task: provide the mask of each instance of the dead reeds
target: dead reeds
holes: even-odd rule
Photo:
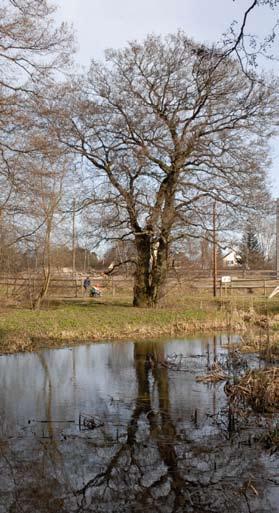
[[[247,353],[258,352],[262,359],[265,359],[269,361],[275,361],[279,360],[279,339],[278,334],[274,334],[266,333],[260,335],[255,333],[248,333],[241,336],[241,341],[239,345],[239,348],[242,353]]]
[[[274,412],[279,410],[279,367],[273,367],[263,370],[250,370],[240,379],[238,384],[232,385],[230,387],[230,400],[234,403],[251,406],[253,410],[263,413],[266,412]]]
[[[197,382],[208,383],[218,383],[216,382],[227,380],[228,378],[227,374],[223,371],[221,364],[218,362],[214,362],[211,367],[209,372],[206,374],[201,376],[197,376],[196,379]]]

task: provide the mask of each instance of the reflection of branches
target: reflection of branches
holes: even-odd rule
[[[135,371],[138,387],[133,408],[128,420],[125,421],[130,400],[108,398],[107,412],[102,404],[102,415],[98,409],[95,416],[97,426],[89,432],[66,434],[61,445],[56,437],[40,439],[24,445],[19,441],[20,451],[25,450],[24,456],[15,461],[8,455],[12,463],[14,475],[10,475],[7,465],[2,458],[1,472],[7,474],[9,500],[13,503],[10,511],[20,513],[20,506],[15,503],[15,497],[20,500],[22,508],[38,512],[45,511],[59,511],[67,513],[113,512],[126,513],[143,511],[147,513],[199,513],[248,513],[246,500],[253,512],[253,497],[259,501],[257,511],[268,511],[267,500],[261,501],[261,489],[265,484],[268,490],[276,482],[267,478],[272,477],[268,468],[266,475],[258,465],[257,449],[247,445],[247,429],[242,438],[228,440],[221,436],[219,429],[217,435],[204,437],[206,431],[190,427],[190,413],[187,437],[184,428],[180,430],[181,421],[185,422],[185,418],[175,416],[172,409],[171,394],[172,390],[170,383],[177,376],[166,367],[158,365],[148,367],[146,357],[146,347],[156,355],[157,361],[163,360],[165,354],[159,344],[139,344],[135,351]],[[45,414],[51,420],[50,388],[51,366],[45,358],[44,353],[40,353],[40,363],[44,368]],[[25,492],[32,479],[38,489],[35,499]],[[0,487],[0,495],[6,485],[4,479]],[[119,421],[118,410],[119,406],[123,417]],[[99,425],[99,420],[104,421],[104,426]],[[257,499],[254,489],[260,494]],[[37,502],[43,497],[44,503]],[[12,454],[12,444],[17,442],[10,441]],[[2,496],[0,507],[4,504]]]
[[[168,513],[183,513],[186,507],[190,512],[217,513],[223,511],[234,513],[246,512],[250,499],[247,493],[252,493],[252,488],[244,489],[247,478],[247,465],[241,466],[239,459],[239,448],[224,450],[224,438],[214,440],[210,446],[183,438],[182,432],[179,432],[172,416],[169,389],[169,367],[153,363],[150,358],[151,353],[157,362],[164,361],[164,354],[160,354],[160,348],[147,344],[152,353],[141,348],[135,350],[135,368],[138,386],[137,396],[132,413],[125,432],[125,442],[120,443],[118,436],[115,448],[105,442],[101,449],[100,462],[102,468],[76,492],[76,498],[82,497],[78,512],[104,511],[114,505],[113,511],[123,513],[131,510],[131,506],[140,505],[141,511],[152,512],[162,511],[162,502]],[[234,472],[237,464],[239,473],[236,479]],[[252,475],[250,463],[248,478]],[[126,510],[123,503],[128,503]],[[261,485],[258,480],[257,487]]]
[[[157,489],[163,486],[169,485],[171,493],[174,497],[172,511],[176,511],[179,505],[190,500],[183,492],[187,480],[180,472],[175,446],[177,439],[176,429],[169,412],[168,367],[148,369],[143,360],[136,360],[136,370],[138,385],[138,393],[135,405],[127,430],[127,435],[125,443],[121,445],[109,461],[105,470],[97,474],[82,487],[76,494],[82,495],[81,512],[86,506],[86,493],[93,488],[98,489],[104,499],[108,493],[115,493],[119,478],[131,488],[133,480],[137,483],[133,493],[138,503],[143,504],[150,499],[154,501],[153,508],[157,508],[154,499]],[[144,450],[140,445],[140,420],[144,415],[145,427],[149,427],[150,437],[154,444],[148,455],[148,471]],[[150,391],[150,380],[151,374],[155,382],[159,398],[159,412],[155,412],[153,408]],[[146,472],[151,472],[150,477],[146,477]]]
[[[92,479],[87,482],[86,485],[76,492],[76,495],[83,495],[83,499],[82,501],[81,508],[83,508],[85,498],[87,490],[94,487],[99,487],[105,484],[104,490],[102,495],[105,496],[107,489],[110,488],[110,479],[112,478],[112,474],[114,470],[117,466],[117,464],[120,458],[125,452],[127,448],[127,444],[124,444],[116,453],[111,459],[105,471],[98,474]]]
[[[48,429],[49,436],[49,440],[45,441],[41,439],[40,442],[43,448],[44,452],[48,455],[49,459],[52,464],[55,471],[56,471],[60,465],[60,473],[64,478],[64,482],[67,486],[70,492],[75,495],[75,493],[68,478],[68,474],[65,468],[63,456],[59,448],[58,444],[53,427],[52,418],[52,387],[51,376],[47,362],[43,353],[37,353],[37,356],[40,362],[44,372],[45,381],[44,384],[44,392],[48,391],[47,392],[47,398],[45,398],[46,410],[46,417]]]
[[[15,474],[14,469],[11,463],[8,458],[4,453],[3,449],[2,448],[0,444],[0,446],[1,456],[6,463],[7,467],[9,468],[10,474],[11,475],[14,487],[14,503],[18,511],[22,512],[24,511],[19,501],[18,496],[17,486]],[[10,509],[11,512],[13,507],[13,505]]]
[[[138,422],[142,412],[146,415],[151,409],[150,396],[147,392],[148,388],[147,376],[145,373],[144,381],[140,378],[138,381],[139,386],[138,395],[133,413],[127,429],[127,437],[126,441],[115,453],[108,464],[105,471],[99,473],[92,479],[87,482],[77,493],[77,495],[82,495],[81,510],[82,512],[85,505],[87,491],[92,488],[97,488],[104,486],[102,496],[104,497],[108,490],[114,491],[114,489],[110,482],[114,477],[114,473],[118,467],[122,456],[125,457],[126,453],[128,453],[127,459],[130,458],[130,463],[129,468],[131,468],[132,464],[140,471],[140,469],[134,457],[134,446],[136,443],[136,434],[138,427]]]

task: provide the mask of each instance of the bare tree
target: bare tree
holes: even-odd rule
[[[157,303],[166,276],[170,245],[187,231],[187,227],[199,229],[203,225],[204,211],[208,212],[213,200],[223,203],[231,212],[258,205],[265,197],[265,165],[267,161],[267,141],[278,113],[278,93],[277,82],[274,78],[252,82],[243,74],[239,63],[231,58],[220,60],[220,51],[199,46],[180,32],[163,40],[159,37],[148,37],[142,44],[135,42],[123,50],[107,52],[108,67],[93,62],[87,78],[77,82],[78,89],[70,99],[74,86],[68,88],[67,105],[65,101],[65,90],[60,93],[60,107],[64,101],[63,109],[53,122],[55,136],[76,152],[80,153],[88,161],[88,171],[93,177],[91,201],[100,211],[100,219],[106,237],[116,235],[124,239],[133,239],[137,254],[134,294],[134,306],[153,305]]]
[[[41,168],[37,170],[36,179],[32,185],[33,194],[37,194],[36,209],[36,214],[41,220],[42,229],[41,238],[42,278],[42,283],[39,291],[33,302],[33,307],[38,310],[48,291],[51,278],[52,264],[52,256],[51,239],[55,225],[61,218],[61,212],[59,212],[59,207],[63,193],[63,186],[66,173],[70,167],[66,159],[60,159],[56,158],[53,162],[45,161]]]
[[[47,0],[0,0],[0,188],[0,228],[3,232],[6,226],[17,225],[17,232],[16,236],[5,241],[10,245],[13,241],[18,242],[19,238],[30,235],[30,226],[20,234],[21,223],[17,221],[23,213],[27,213],[25,206],[25,200],[28,195],[26,184],[30,182],[29,178],[30,170],[39,165],[44,157],[48,158],[54,146],[53,141],[48,141],[40,135],[40,120],[34,115],[35,111],[34,106],[38,98],[47,91],[47,85],[58,80],[66,65],[70,62],[73,45],[72,35],[65,24],[55,28],[52,18],[55,8],[49,4]],[[28,170],[25,162],[28,158]]]
[[[259,58],[263,58],[271,60],[278,59],[278,56],[274,55],[273,50],[273,46],[278,33],[279,21],[278,12],[279,0],[251,0],[244,11],[240,23],[235,20],[231,23],[229,30],[224,34],[222,43],[225,47],[225,56],[233,54],[237,57],[244,73],[251,78],[254,78],[250,71],[259,65]],[[254,13],[259,12],[264,13],[268,8],[274,12],[273,23],[268,27],[264,27],[264,36],[249,30],[250,20]]]
[[[54,71],[61,71],[62,67],[68,62],[73,49],[72,36],[65,23],[55,28],[52,17],[56,8],[46,0],[1,0],[0,7],[0,60],[1,64],[0,73],[0,82],[3,93],[8,97],[21,91],[34,92],[34,87],[41,85],[37,82],[53,78]]]
[[[55,8],[49,5],[47,0],[31,0],[27,2],[23,0],[0,0],[0,98],[1,102],[0,113],[0,128],[1,140],[0,147],[2,160],[7,163],[11,152],[16,149],[24,154],[28,148],[25,144],[26,132],[33,127],[34,119],[30,113],[30,98],[35,98],[46,92],[46,85],[58,79],[61,72],[69,61],[73,50],[73,44],[72,35],[64,23],[58,29],[54,26],[52,18]]]

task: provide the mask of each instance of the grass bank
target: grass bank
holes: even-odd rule
[[[136,340],[166,336],[182,335],[188,333],[227,330],[242,331],[245,327],[245,315],[249,317],[250,305],[245,306],[230,302],[220,304],[220,300],[214,300],[208,296],[192,297],[188,296],[180,297],[176,300],[173,296],[171,302],[167,302],[159,308],[153,309],[133,308],[129,298],[104,298],[100,301],[92,300],[49,301],[39,312],[13,305],[2,307],[0,314],[0,354],[11,353],[19,351],[33,351],[47,347],[58,347],[86,342],[116,340]],[[279,300],[277,306],[269,305],[273,313],[279,312]],[[259,316],[264,306],[258,303]]]

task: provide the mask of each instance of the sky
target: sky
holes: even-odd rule
[[[55,0],[58,7],[56,18],[58,22],[65,21],[73,25],[76,36],[78,49],[75,59],[80,66],[87,68],[92,58],[99,60],[104,60],[104,52],[106,48],[119,48],[125,46],[127,41],[144,39],[147,34],[167,34],[181,29],[189,36],[202,43],[209,43],[219,40],[234,19],[240,21],[246,8],[251,5],[252,0],[123,0]],[[248,26],[250,33],[256,33],[263,37],[269,33],[279,15],[279,6],[273,11],[265,6],[252,12]],[[271,155],[274,162],[269,173],[272,185],[271,189],[274,196],[279,197],[279,137],[271,142]],[[278,75],[279,71],[279,63],[261,60],[260,64],[268,69],[272,68]],[[279,44],[276,40],[272,52],[279,57]]]

